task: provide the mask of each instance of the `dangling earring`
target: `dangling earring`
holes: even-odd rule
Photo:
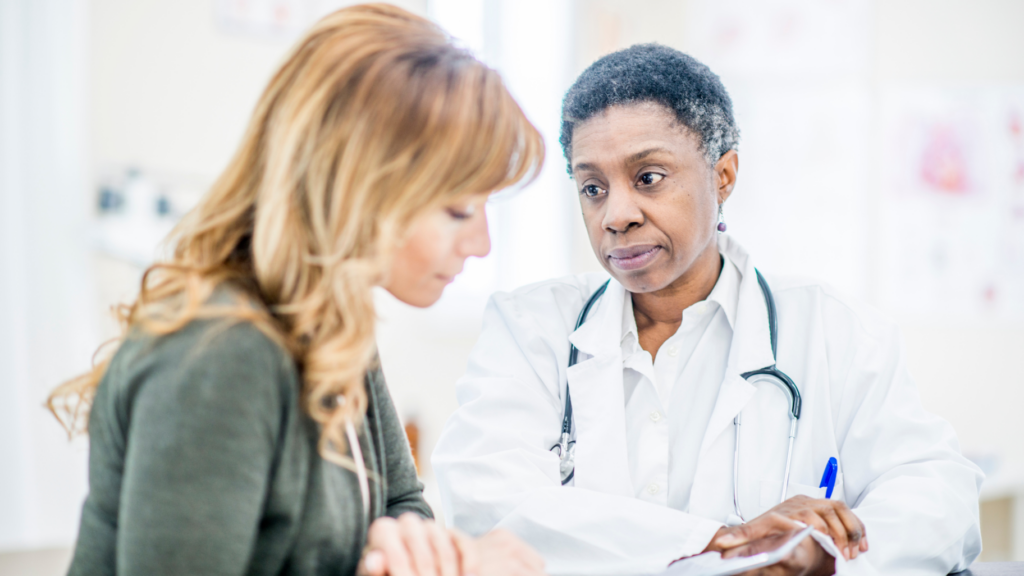
[[[717,227],[718,232],[723,233],[727,230],[727,226],[724,221],[723,208],[723,204],[719,204],[719,208],[718,212],[719,220]]]

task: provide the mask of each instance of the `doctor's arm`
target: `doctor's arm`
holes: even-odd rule
[[[886,326],[869,333],[861,326],[856,350],[840,389],[833,388],[833,394],[840,397],[835,422],[847,500],[871,536],[871,551],[861,559],[883,573],[910,568],[921,573],[943,574],[964,569],[977,557],[981,549],[978,509],[978,492],[983,476],[979,469],[961,455],[954,430],[948,422],[926,411],[907,370],[900,336],[896,327]]]
[[[676,558],[702,552],[721,524],[633,498],[560,485],[559,457],[548,449],[558,441],[562,416],[560,385],[567,351],[556,350],[556,346],[568,348],[567,328],[559,326],[561,336],[549,336],[553,329],[532,324],[540,313],[523,314],[509,295],[497,294],[487,308],[481,337],[471,355],[467,373],[456,385],[460,407],[448,422],[431,460],[438,478],[447,522],[477,537],[495,528],[504,528],[520,536],[543,555],[552,574],[585,573],[590,574],[651,572],[660,570]]]

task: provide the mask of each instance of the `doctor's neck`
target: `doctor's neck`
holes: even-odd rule
[[[654,357],[661,344],[677,331],[682,322],[683,311],[697,302],[704,300],[709,296],[717,282],[722,269],[722,259],[717,248],[717,242],[711,242],[707,247],[680,276],[663,288],[647,292],[632,292],[633,311],[637,327],[641,347]]]

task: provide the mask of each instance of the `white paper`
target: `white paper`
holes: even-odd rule
[[[813,535],[817,532],[809,525],[780,547],[772,551],[759,553],[751,556],[722,559],[719,552],[710,552],[691,557],[675,563],[659,576],[729,576],[742,573],[751,570],[770,566],[783,560],[804,540],[808,537],[814,537],[825,550],[839,560],[842,558],[831,539],[819,533],[827,544],[822,542],[821,538]]]

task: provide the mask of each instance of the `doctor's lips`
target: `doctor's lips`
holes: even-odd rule
[[[641,268],[645,266],[656,257],[662,249],[659,245],[638,245],[634,246],[614,249],[609,252],[607,257],[610,263],[615,267],[622,270],[633,270]]]

